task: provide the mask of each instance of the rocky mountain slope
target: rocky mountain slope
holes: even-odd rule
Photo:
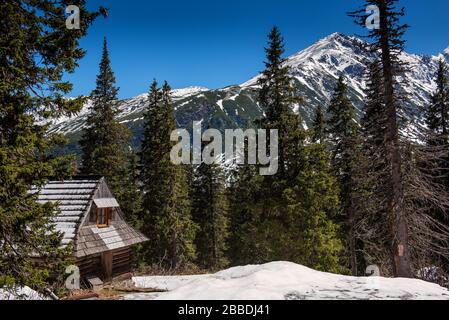
[[[289,57],[287,63],[291,68],[298,94],[304,97],[304,103],[294,107],[296,112],[301,113],[306,127],[318,105],[327,106],[330,100],[331,94],[337,78],[342,74],[346,77],[349,87],[349,95],[358,110],[362,112],[364,95],[363,90],[365,86],[364,73],[369,62],[373,60],[373,55],[362,48],[363,40],[338,33],[334,33],[303,50]],[[218,129],[244,127],[251,126],[252,122],[263,115],[263,111],[257,101],[257,80],[259,75],[242,84],[213,90],[202,87],[192,87],[173,91],[173,97],[175,104],[178,127],[190,127],[193,121],[203,120]],[[417,115],[418,108],[424,106],[428,103],[430,93],[434,91],[436,87],[433,78],[437,68],[438,59],[444,58],[449,62],[449,47],[444,52],[437,56],[426,56],[404,53],[401,58],[409,64],[409,69],[406,74],[407,85],[400,88],[406,93],[407,117],[411,118]],[[118,107],[121,111],[118,119],[129,126],[134,133],[133,146],[138,146],[142,133],[142,121],[147,99],[147,94],[142,94],[133,98],[127,99],[119,102]],[[76,151],[79,137],[89,111],[88,103],[77,117],[60,119],[52,125],[52,131],[66,134],[70,142],[69,146],[64,151]]]

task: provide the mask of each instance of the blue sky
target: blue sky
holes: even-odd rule
[[[288,55],[301,50],[318,40],[334,32],[341,32],[353,35],[364,34],[364,30],[353,24],[352,19],[346,16],[346,12],[359,8],[363,0],[230,0],[225,1],[207,0],[89,0],[89,6],[93,9],[100,5],[110,8],[110,16],[106,19],[99,19],[80,43],[87,50],[87,54],[74,74],[68,75],[67,79],[73,82],[75,87],[71,95],[89,94],[94,87],[101,51],[103,37],[107,35],[112,63],[116,76],[121,98],[128,98],[147,91],[151,79],[168,80],[174,89],[196,85],[217,88],[244,82],[262,70],[267,33],[273,25],[278,25],[284,35]],[[401,4],[406,7],[407,15],[403,21],[412,26],[407,35],[407,51],[421,54],[438,54],[449,46],[449,0],[402,0]]]

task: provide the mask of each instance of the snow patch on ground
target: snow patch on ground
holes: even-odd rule
[[[263,265],[254,265],[232,268],[212,275],[171,277],[137,277],[132,279],[137,287],[150,288],[171,291],[167,293],[126,295],[125,299],[151,300],[155,299],[162,300],[304,300],[355,300],[359,299],[370,300],[449,300],[449,291],[437,285],[419,280],[407,279],[393,279],[377,277],[365,277],[361,278],[338,275],[316,271],[297,264],[286,262],[275,262]]]
[[[132,280],[134,284],[137,288],[149,288],[159,290],[167,291],[171,291],[176,289],[180,287],[191,283],[199,279],[204,278],[209,276],[206,275],[200,275],[196,276],[169,276],[139,277],[133,277]]]
[[[29,288],[29,287],[26,287],[22,288],[18,288],[14,290],[8,290],[0,289],[0,300],[45,300],[45,298],[44,298],[35,291]]]

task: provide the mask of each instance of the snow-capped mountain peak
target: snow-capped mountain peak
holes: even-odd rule
[[[367,44],[363,40],[340,33],[336,32],[314,43],[307,48],[294,54],[287,59],[287,64],[294,70],[301,70],[305,72],[313,69],[317,71],[330,72],[336,79],[344,71],[348,64],[359,65],[361,61],[355,61],[358,55],[364,58],[359,60],[364,60],[369,53],[365,51],[362,54],[360,51],[363,44]],[[254,86],[260,76],[259,75],[241,85],[243,87]],[[300,82],[305,82],[303,78],[299,78]]]
[[[174,89],[172,92],[172,96],[174,99],[179,98],[183,98],[196,94],[206,91],[209,91],[210,89],[206,87],[196,86],[192,86],[190,87],[179,89]]]
[[[294,110],[300,114],[307,124],[312,118],[317,106],[327,107],[337,79],[341,75],[345,76],[349,89],[349,96],[361,115],[363,104],[366,72],[370,63],[374,60],[375,56],[365,48],[366,41],[339,33],[334,33],[312,44],[307,48],[287,58],[286,62],[290,67],[297,93],[304,98],[304,104],[294,106]],[[212,123],[219,129],[224,129],[240,127],[247,127],[263,116],[264,111],[258,103],[257,94],[257,75],[243,84],[212,90],[202,87],[192,87],[173,90],[172,94],[179,127],[189,127],[193,121],[203,121],[203,123]],[[437,69],[438,60],[444,55],[449,63],[449,47],[438,56],[426,56],[411,54],[404,52],[400,58],[409,64],[409,69],[405,75],[407,84],[402,86],[402,90],[407,96],[404,103],[409,111],[410,116],[418,115],[417,107],[428,105],[430,95],[435,89],[434,75]],[[118,105],[120,112],[118,120],[129,125],[136,135],[141,134],[142,121],[147,101],[147,93],[122,101]],[[75,140],[79,130],[83,128],[88,112],[83,112],[77,117],[58,122],[52,127],[53,131],[72,134]]]
[[[310,47],[313,48],[321,48],[325,47],[332,48],[339,48],[340,46],[347,47],[352,47],[355,45],[366,44],[366,42],[356,37],[347,35],[339,32],[336,32],[318,41]]]
[[[443,55],[445,56],[449,63],[449,47],[447,48],[443,51]]]

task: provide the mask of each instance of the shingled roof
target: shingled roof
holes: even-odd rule
[[[90,212],[96,198],[97,191],[102,183],[105,183],[104,178],[97,176],[89,176],[85,177],[75,177],[71,180],[65,181],[51,181],[40,189],[32,188],[31,192],[38,192],[38,202],[42,203],[53,202],[58,204],[59,211],[57,216],[53,219],[56,230],[63,233],[63,245],[74,244],[75,256],[80,257],[120,248],[143,242],[148,240],[144,236],[132,228],[123,220],[118,221],[106,228],[97,228],[97,226],[88,225],[84,225],[87,216]],[[108,199],[108,201],[115,201],[115,199]]]
[[[124,222],[118,222],[106,228],[98,228],[95,226],[87,226],[80,229],[77,239],[75,249],[75,256],[79,258],[80,257],[97,254],[102,252],[109,251],[129,246],[146,241],[148,240],[143,235],[131,228]]]

